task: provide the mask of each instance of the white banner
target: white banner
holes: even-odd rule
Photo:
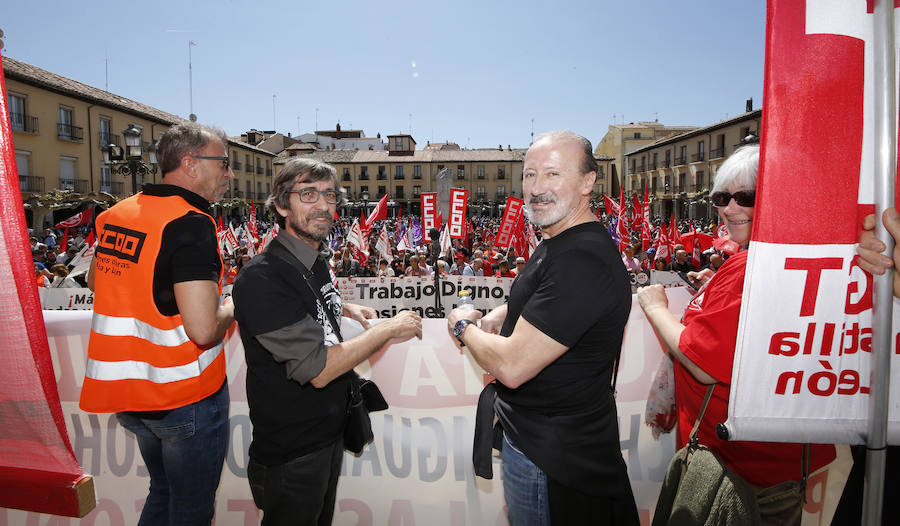
[[[334,525],[504,526],[506,522],[498,458],[494,458],[494,480],[476,479],[472,472],[472,446],[476,400],[488,376],[467,354],[462,354],[451,344],[444,319],[423,321],[423,338],[390,347],[357,369],[377,382],[391,408],[371,415],[375,440],[359,458],[345,455],[334,520]],[[0,526],[135,525],[146,494],[149,479],[132,434],[123,431],[112,414],[86,414],[76,407],[83,378],[91,313],[83,311],[62,312],[46,311],[45,317],[56,379],[70,439],[80,465],[94,477],[98,507],[81,520],[0,509]],[[649,523],[668,463],[675,450],[672,434],[656,442],[643,422],[648,389],[662,353],[657,340],[634,297],[631,316],[625,331],[617,397],[621,446],[643,525]],[[230,441],[216,504],[216,524],[256,526],[260,520],[245,479],[251,430],[245,388],[246,368],[239,336],[232,334],[225,345],[231,402]],[[810,477],[804,524],[828,524],[850,466],[846,453],[834,463]],[[683,288],[667,289],[671,311],[679,315],[690,298]]]

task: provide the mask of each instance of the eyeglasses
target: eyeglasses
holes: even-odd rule
[[[739,206],[748,207],[753,207],[755,204],[755,191],[751,190],[744,190],[733,193],[723,192],[715,192],[710,197],[714,206],[719,207],[724,207],[728,205],[733,198]]]
[[[296,190],[292,190],[288,193],[295,193],[299,195],[301,202],[308,203],[314,203],[318,201],[320,196],[324,196],[325,200],[328,204],[336,204],[338,201],[339,195],[337,191],[333,190],[328,190],[320,191],[313,187],[307,187]]]
[[[230,167],[230,160],[228,156],[202,156],[192,155],[190,156],[196,159],[213,160],[217,160],[222,162],[222,168],[226,170]]]

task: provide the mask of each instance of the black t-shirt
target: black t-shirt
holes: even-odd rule
[[[553,237],[543,240],[511,287],[507,315],[500,334],[510,336],[520,315],[538,329],[569,349],[530,380],[514,390],[498,384],[498,393],[505,402],[545,414],[577,412],[595,406],[599,401],[608,399],[613,365],[621,345],[624,328],[631,309],[630,283],[616,247],[600,222],[588,222],[573,227]]]
[[[169,316],[179,314],[174,294],[174,284],[187,281],[204,280],[218,282],[222,263],[219,255],[215,228],[209,216],[209,202],[197,194],[178,186],[163,184],[146,184],[142,190],[143,194],[162,197],[171,196],[180,196],[191,205],[207,213],[188,212],[186,215],[172,221],[164,228],[159,252],[154,269],[153,293],[156,306],[162,314]]]
[[[277,238],[263,253],[254,257],[239,273],[234,284],[235,318],[238,323],[248,365],[246,383],[249,412],[253,428],[253,440],[249,449],[250,458],[266,466],[279,465],[338,441],[345,424],[350,374],[343,375],[322,388],[316,388],[310,383],[302,384],[289,377],[284,363],[277,360],[260,342],[261,335],[282,335],[284,340],[297,347],[298,356],[309,348],[338,343],[337,337],[329,329],[327,339],[322,327],[327,318],[298,270],[273,252],[293,257]],[[338,321],[341,307],[335,307],[337,292],[332,286],[328,269],[323,259],[317,258],[311,269]]]

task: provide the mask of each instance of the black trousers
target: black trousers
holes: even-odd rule
[[[342,439],[331,445],[277,466],[265,466],[256,462],[251,458],[248,464],[248,477],[254,501],[257,507],[263,511],[262,526],[326,526],[331,525],[335,507],[337,482],[340,474],[343,451]]]
[[[578,526],[598,525],[621,526],[641,526],[638,513],[629,480],[625,478],[621,489],[628,490],[619,497],[602,497],[588,494],[573,488],[562,485],[548,475],[547,479],[550,520],[551,525]]]

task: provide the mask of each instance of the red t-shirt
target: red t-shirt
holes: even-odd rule
[[[715,387],[698,433],[699,442],[717,453],[729,467],[749,483],[765,487],[789,480],[800,480],[802,476],[802,444],[740,441],[722,441],[716,435],[714,426],[727,420],[728,402],[747,256],[747,251],[743,251],[730,258],[692,300],[685,312],[682,322],[685,326],[680,338],[679,347],[685,355],[708,374],[720,382]],[[700,383],[676,360],[675,365],[675,392],[678,415],[677,439],[679,448],[686,444],[708,387]],[[812,472],[835,459],[834,447],[830,445],[813,445],[811,455]]]

